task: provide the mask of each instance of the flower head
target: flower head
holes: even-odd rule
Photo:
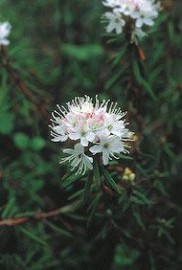
[[[5,46],[9,45],[10,42],[9,41],[7,38],[7,37],[10,33],[11,30],[11,26],[9,22],[2,22],[4,23],[0,23],[0,45],[4,45]]]
[[[104,16],[105,18],[108,22],[108,26],[107,26],[105,31],[110,32],[115,30],[118,35],[122,32],[124,26],[130,24],[131,34],[131,42],[134,36],[141,38],[146,35],[145,34],[144,29],[145,31],[146,26],[152,26],[154,23],[154,21],[157,17],[161,8],[160,5],[160,1],[156,2],[156,0],[105,0],[102,4],[111,9],[111,12],[105,12]]]
[[[52,122],[51,129],[52,141],[57,142],[63,142],[68,141],[72,142],[74,148],[64,149],[63,152],[69,155],[62,159],[61,163],[66,162],[70,162],[73,170],[76,168],[78,173],[84,174],[86,169],[93,170],[93,159],[100,155],[103,165],[107,165],[112,158],[117,158],[117,154],[122,153],[127,153],[127,147],[125,142],[131,140],[132,133],[126,127],[127,123],[123,119],[126,113],[123,113],[120,108],[117,107],[117,103],[113,103],[105,100],[100,103],[97,97],[97,95],[94,103],[91,97],[86,96],[80,98],[78,97],[67,103],[67,108],[58,106],[58,111],[54,111],[52,115]]]

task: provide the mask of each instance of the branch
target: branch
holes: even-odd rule
[[[14,226],[26,223],[28,222],[45,220],[46,219],[57,216],[61,214],[70,213],[77,209],[80,205],[80,201],[77,201],[70,205],[59,208],[58,209],[47,212],[42,212],[38,213],[28,216],[24,216],[15,218],[0,220],[0,226]]]
[[[35,105],[40,112],[43,117],[46,118],[48,117],[47,112],[45,104],[41,101],[37,101],[36,97],[32,94],[31,90],[29,89],[25,83],[20,77],[20,75],[17,70],[10,65],[8,56],[5,48],[2,46],[0,49],[0,50],[2,53],[1,58],[1,62],[2,66],[6,69],[10,76],[10,77],[15,83],[24,95]]]

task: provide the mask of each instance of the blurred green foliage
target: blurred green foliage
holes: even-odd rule
[[[174,2],[170,10],[163,12],[145,40],[139,43],[139,49],[144,51],[147,60],[141,61],[137,48],[127,43],[124,36],[118,38],[106,36],[100,19],[104,9],[100,1],[96,0],[89,1],[83,0],[74,1],[48,0],[22,1],[0,0],[1,20],[8,20],[12,24],[11,41],[7,52],[10,70],[1,61],[0,72],[0,208],[1,220],[29,217],[23,224],[0,226],[0,269],[5,270],[73,269],[152,270],[179,270],[182,262],[181,251],[182,239],[181,235],[182,201],[180,191],[181,186],[182,138],[182,115],[181,48],[182,36],[181,1]],[[99,93],[100,98],[109,98],[117,102],[128,114],[131,130],[135,131],[137,138],[131,149],[132,159],[122,158],[118,163],[112,162],[113,167],[131,168],[136,177],[133,181],[123,180],[123,171],[112,170],[107,173],[98,168],[94,173],[94,183],[91,183],[89,177],[74,176],[67,173],[66,166],[59,165],[60,155],[60,146],[51,142],[48,128],[50,115],[56,104],[63,104],[76,96],[86,95],[94,96]],[[41,213],[46,213],[60,208],[60,214],[47,218],[36,217]],[[25,85],[35,99],[27,95]],[[83,198],[82,205],[78,205],[81,196]]]

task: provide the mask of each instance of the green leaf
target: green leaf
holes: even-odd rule
[[[108,183],[110,187],[114,189],[112,190],[114,190],[118,193],[121,194],[121,191],[117,184],[116,185],[115,181],[108,172],[105,168],[102,168],[102,171],[105,178],[107,185]]]
[[[61,185],[65,188],[72,184],[76,181],[82,178],[83,176],[79,174],[77,175],[73,173],[74,174],[72,174],[68,176],[67,175],[60,180],[62,181]]]
[[[120,50],[116,55],[113,60],[111,65],[113,68],[120,64],[122,59],[122,57],[123,59],[127,49],[127,46],[124,46],[123,44],[123,46]]]
[[[120,153],[116,155],[118,156],[118,157],[122,159],[129,160],[133,160],[133,157],[131,157],[125,154]]]
[[[142,220],[140,213],[139,214],[138,209],[134,209],[133,214],[134,218],[135,216],[136,221],[140,227],[143,227],[141,228],[145,229],[145,226]]]
[[[121,80],[119,79],[123,76],[121,76],[127,68],[127,66],[125,66],[121,67],[118,71],[114,72],[114,74],[112,74],[111,78],[106,82],[105,86],[106,90],[108,90],[119,80]]]
[[[97,207],[99,203],[101,198],[101,194],[97,194],[93,200],[89,207],[90,210],[91,208],[91,212],[88,219],[87,225],[88,227],[90,226],[95,215],[95,213],[97,209]]]
[[[67,237],[72,238],[73,238],[73,237],[70,232],[66,231],[66,230],[59,227],[54,224],[53,223],[46,220],[47,221],[44,221],[50,228],[58,234],[58,235]]]
[[[104,51],[102,47],[98,44],[91,44],[81,45],[67,44],[63,44],[61,48],[61,52],[65,55],[69,57],[75,58],[76,60],[81,61],[86,61],[90,60],[94,58],[96,58],[102,55]]]
[[[154,94],[150,84],[149,85],[149,81],[148,83],[147,80],[143,78],[141,72],[140,73],[140,68],[137,62],[138,61],[133,61],[133,71],[137,81],[139,84],[139,85],[143,86],[143,87],[146,91],[151,97],[154,100],[156,100],[156,96]]]
[[[38,137],[35,137],[31,140],[30,145],[30,146],[34,151],[38,151],[42,150],[45,146],[45,141],[42,137],[36,136]]]
[[[84,190],[83,199],[83,204],[85,204],[89,196],[91,190],[93,178],[93,175],[92,170],[89,174],[88,179],[87,177]]]
[[[98,189],[98,187],[99,187],[101,183],[101,179],[100,175],[99,166],[97,160],[94,160],[94,165],[93,169],[94,177],[94,183]]]
[[[45,245],[46,245],[46,242],[39,237],[41,236],[34,235],[36,234],[32,232],[34,231],[31,231],[28,229],[21,227],[20,230],[24,235],[40,244]]]
[[[14,139],[15,146],[21,150],[24,150],[28,148],[30,143],[30,140],[26,134],[22,133],[17,133],[15,134],[13,139]]]
[[[17,208],[16,199],[15,197],[11,197],[7,203],[6,206],[1,215],[2,220],[3,219],[12,217],[17,212]]]
[[[131,197],[131,201],[137,204],[142,205],[149,205],[153,204],[153,202],[147,198],[145,194],[142,192],[137,190],[133,190],[133,196]]]
[[[120,266],[132,266],[136,259],[139,257],[140,253],[138,250],[134,249],[131,248],[124,244],[119,244],[116,248],[114,259],[114,261],[115,265]]]
[[[79,199],[83,197],[84,191],[85,190],[81,190],[74,192],[70,197],[69,195],[68,200]]]

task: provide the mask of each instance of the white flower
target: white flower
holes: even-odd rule
[[[146,37],[146,33],[139,28],[136,27],[134,32],[132,33],[140,39],[144,37],[145,35]]]
[[[87,168],[91,170],[93,169],[93,164],[92,166],[93,160],[93,158],[88,156],[84,153],[84,148],[82,145],[78,144],[77,143],[74,147],[74,149],[64,149],[63,152],[70,155],[70,156],[63,158],[61,162],[59,163],[67,162],[67,161],[71,163],[72,169],[73,171],[77,166],[78,168],[77,173],[81,174],[85,174]]]
[[[143,0],[138,0],[137,7],[135,10],[131,15],[132,18],[136,19],[135,24],[137,28],[141,28],[144,24],[150,26],[151,26],[155,23],[154,22],[153,20],[158,16],[158,12],[155,7],[151,5],[151,2],[147,2]]]
[[[120,0],[119,3],[116,8],[113,9],[116,10],[126,16],[130,16],[131,13],[134,12],[135,8],[134,0]]]
[[[129,24],[130,25],[129,29],[132,29],[131,36],[135,34],[136,32],[135,36],[141,38],[145,36],[145,31],[144,33],[143,27],[148,26],[152,26],[154,23],[154,21],[157,17],[161,8],[160,1],[156,2],[158,0],[104,0],[103,5],[111,9],[111,11],[104,14],[104,16],[107,20],[108,22],[108,26],[106,27],[106,31],[109,32],[116,31],[117,34],[120,34],[125,26]],[[133,36],[130,41],[134,41]]]
[[[2,22],[4,23],[0,23],[0,45],[4,45],[5,46],[9,45],[10,42],[9,41],[7,38],[7,37],[10,33],[11,30],[11,26],[9,22]]]
[[[97,154],[102,156],[102,164],[107,165],[110,159],[115,158],[115,154],[126,153],[125,141],[131,140],[132,133],[126,128],[127,123],[123,119],[126,113],[123,113],[120,108],[117,107],[117,103],[112,103],[104,100],[100,103],[96,95],[95,103],[92,98],[85,96],[86,97],[76,98],[67,104],[67,108],[58,106],[58,111],[54,111],[52,115],[51,135],[53,142],[65,142],[69,140],[74,145],[74,149],[66,149],[62,151],[70,155],[62,159],[61,163],[66,162],[70,162],[73,169],[77,167],[77,172],[84,174],[87,169],[92,170],[93,157]]]
[[[106,31],[109,32],[113,32],[111,31],[115,30],[117,34],[123,33],[122,32],[123,26],[125,25],[125,21],[122,18],[121,14],[117,12],[112,12],[114,13],[108,12],[107,11],[104,15],[105,18],[108,19],[109,23],[107,27],[106,26]]]
[[[110,7],[115,7],[119,5],[120,0],[105,0],[103,3],[103,5]]]
[[[101,153],[102,155],[103,164],[106,165],[108,164],[109,160],[111,160],[113,157],[117,159],[118,158],[114,155],[117,154],[119,154],[121,152],[127,153],[127,151],[124,146],[124,144],[120,139],[119,137],[111,135],[112,136],[102,136],[97,144],[93,146],[89,149],[94,155],[98,153]]]
[[[86,122],[82,123],[78,123],[78,124],[74,129],[73,127],[73,132],[69,134],[69,138],[72,140],[80,140],[81,145],[85,146],[89,146],[88,145],[89,142],[93,142],[96,136],[95,133],[90,130],[89,129],[89,128]]]
[[[55,142],[60,142],[58,141],[62,142],[66,141],[68,138],[68,134],[66,134],[65,126],[63,125],[59,125],[61,126],[56,126],[52,127],[53,131],[51,131],[51,134],[53,137],[52,141]]]
[[[53,122],[53,126],[51,126],[52,131],[51,132],[51,136],[53,137],[52,140],[54,142],[60,142],[58,141],[62,142],[66,141],[68,138],[68,134],[66,130],[66,125],[65,125],[63,120],[60,117],[61,115],[56,111],[54,112],[60,116],[58,117],[59,116],[55,116],[53,112],[53,115],[52,113],[53,119],[50,120]],[[54,125],[55,123],[59,125]]]

